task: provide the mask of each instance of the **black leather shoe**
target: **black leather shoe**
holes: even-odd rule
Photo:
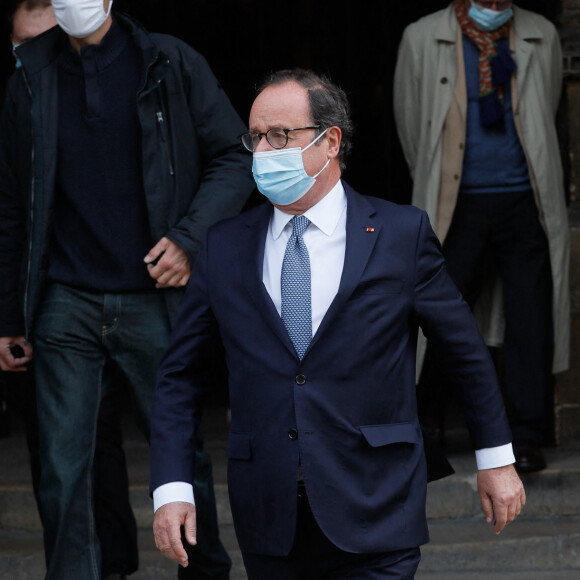
[[[514,442],[514,453],[516,460],[515,468],[520,473],[530,473],[540,471],[546,468],[546,461],[539,444],[531,440],[519,440]]]

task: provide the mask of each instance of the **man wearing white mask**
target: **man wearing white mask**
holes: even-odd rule
[[[3,370],[21,370],[34,355],[39,417],[41,470],[40,501],[43,520],[48,580],[101,579],[100,548],[95,529],[93,510],[93,457],[99,406],[118,372],[127,380],[140,426],[148,437],[154,377],[206,226],[239,211],[253,188],[250,166],[236,139],[245,128],[201,55],[173,37],[148,33],[129,17],[111,13],[112,0],[55,0],[52,4],[59,27],[16,48],[22,66],[10,80],[1,121],[0,142],[0,251],[4,256],[0,265],[0,365]],[[180,567],[179,577],[227,579],[231,565],[218,537],[210,463],[197,430],[201,453],[196,456],[196,494],[205,508],[208,542],[191,549],[188,572]]]
[[[449,272],[477,316],[488,345],[503,346],[500,371],[505,385],[504,395],[513,434],[517,469],[521,472],[539,471],[547,465],[540,446],[548,432],[552,373],[568,368],[569,318],[568,273],[569,238],[561,161],[555,123],[562,82],[562,58],[558,35],[553,25],[541,16],[514,6],[510,0],[454,0],[447,9],[432,14],[407,27],[400,45],[394,87],[395,116],[402,146],[413,177],[413,203],[427,211],[441,241]],[[427,346],[418,393],[421,419],[437,438],[443,439],[445,409],[449,393],[445,359],[433,340]]]
[[[103,576],[135,571],[138,567],[137,525],[129,500],[126,460],[122,445],[122,434],[120,422],[120,410],[121,384],[114,388],[120,381],[115,380],[112,390],[102,399],[98,422],[93,474],[94,479],[93,496],[96,530],[100,542]],[[27,372],[2,372],[7,388],[9,409],[23,417],[26,425],[28,449],[30,454],[33,490],[38,504],[38,487],[40,476],[38,452],[38,424],[36,408],[36,397],[32,365],[28,365]],[[18,47],[57,25],[52,6],[51,0],[14,0],[9,7],[9,20],[16,68],[22,66],[16,52]]]

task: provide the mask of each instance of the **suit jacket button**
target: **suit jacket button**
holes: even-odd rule
[[[288,431],[288,435],[289,439],[294,440],[296,440],[298,437],[298,433],[296,429],[291,429]]]
[[[306,382],[306,378],[304,375],[300,374],[296,376],[295,380],[296,384],[300,385],[304,385]]]

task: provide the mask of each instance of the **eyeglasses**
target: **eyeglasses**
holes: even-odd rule
[[[288,144],[288,134],[293,131],[312,129],[317,129],[321,126],[304,126],[306,127],[292,128],[282,128],[274,127],[265,132],[256,133],[252,132],[245,133],[239,137],[242,143],[247,150],[253,153],[259,145],[261,138],[265,136],[268,143],[275,149],[282,149]]]

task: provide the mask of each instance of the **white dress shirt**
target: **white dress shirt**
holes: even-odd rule
[[[315,205],[303,214],[311,223],[302,235],[309,254],[311,272],[312,334],[315,334],[325,314],[338,291],[344,263],[346,240],[346,198],[342,184],[339,180],[332,190]],[[274,208],[266,239],[263,266],[263,282],[279,314],[281,314],[281,271],[287,244],[292,232],[291,220],[294,216]]]
[[[315,334],[325,314],[338,291],[343,269],[346,243],[346,221],[347,207],[345,191],[340,179],[329,193],[303,214],[311,223],[302,235],[309,254],[311,271],[312,331]],[[263,282],[279,314],[281,313],[281,276],[282,264],[288,240],[292,232],[291,215],[274,208],[266,239],[263,266]],[[174,501],[194,503],[192,485],[182,482],[164,484],[153,491],[154,507],[155,511],[166,503]],[[515,462],[511,443],[498,447],[476,450],[476,462],[479,470],[504,466]]]

